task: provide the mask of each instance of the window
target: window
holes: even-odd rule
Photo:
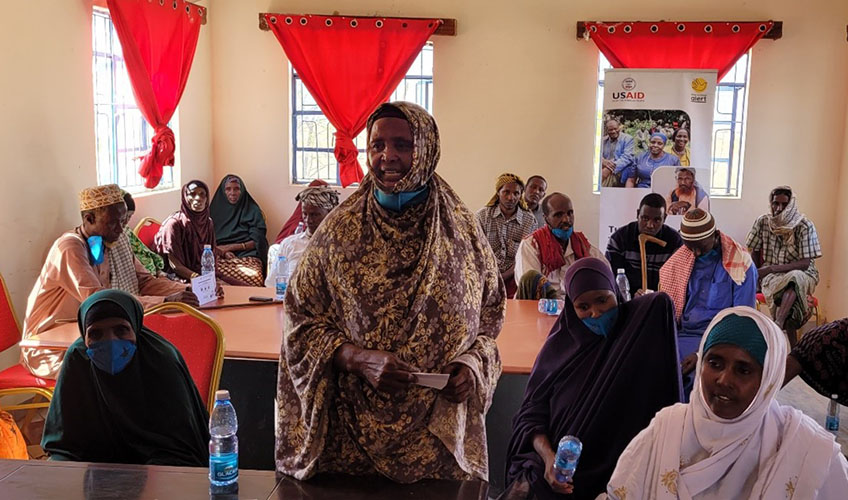
[[[145,120],[137,107],[125,65],[119,40],[107,10],[94,8],[92,19],[94,104],[97,181],[99,185],[114,183],[133,193],[144,191],[144,179],[137,173],[141,158],[150,148],[153,129]],[[174,187],[174,168],[165,167],[162,179],[156,191]]]
[[[750,52],[741,57],[732,68],[717,85],[714,111],[711,161],[712,175],[711,193],[713,196],[736,197],[741,196],[741,185],[745,127],[747,111],[747,84],[749,76]],[[597,166],[600,160],[600,151],[602,123],[604,71],[612,67],[604,56],[600,54],[598,77],[598,85],[596,123],[596,138],[593,168],[593,183],[596,192],[599,188],[599,174]]]
[[[307,183],[319,178],[333,185],[339,185],[339,167],[334,155],[334,135],[335,129],[326,118],[293,69],[292,70],[292,137],[292,182],[296,184]],[[433,45],[429,41],[424,47],[391,97],[390,101],[400,100],[413,102],[432,112],[433,78]],[[354,141],[359,151],[358,158],[364,172],[367,168],[365,154],[366,131],[362,131]]]

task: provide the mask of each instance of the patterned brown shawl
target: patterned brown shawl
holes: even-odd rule
[[[505,289],[498,272],[496,260],[474,217],[444,180],[433,173],[439,158],[438,132],[434,119],[423,109],[410,103],[393,103],[408,119],[414,140],[412,169],[395,187],[395,191],[410,191],[429,186],[428,200],[397,215],[386,211],[376,201],[373,191],[379,182],[369,173],[358,190],[323,221],[298,265],[286,298],[286,323],[280,357],[276,465],[278,471],[302,480],[323,471],[342,471],[353,474],[379,473],[399,482],[412,482],[423,478],[466,477],[488,478],[485,419],[501,369],[495,338],[501,329],[505,311]],[[435,390],[412,385],[406,393],[392,396],[375,390],[355,375],[335,372],[332,362],[334,351],[346,341],[367,349],[390,351],[422,372],[439,372],[450,362],[461,362],[473,370],[476,392],[463,404],[449,403]],[[374,114],[366,126],[370,135]]]

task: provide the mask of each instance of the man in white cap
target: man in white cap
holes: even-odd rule
[[[136,258],[112,255],[110,249],[123,233],[123,221],[127,210],[121,189],[115,184],[87,188],[80,193],[81,225],[59,237],[51,246],[40,274],[28,298],[23,331],[24,339],[50,329],[63,322],[75,321],[80,304],[89,296],[100,290],[122,283],[121,288],[132,287],[136,292],[137,297],[145,308],[167,301],[183,302],[194,306],[198,305],[197,298],[184,284],[152,276]],[[52,349],[22,348],[23,363],[34,375],[44,378],[56,378],[65,351]]]
[[[719,312],[729,307],[740,306],[756,307],[757,270],[747,249],[727,235],[717,230],[714,219],[710,213],[697,208],[688,211],[681,222],[680,235],[684,243],[660,269],[659,290],[666,293],[673,299],[678,330],[678,348],[681,361],[681,371],[685,378],[694,370],[697,360],[696,352],[706,327]],[[687,398],[691,383],[690,379],[685,390]]]

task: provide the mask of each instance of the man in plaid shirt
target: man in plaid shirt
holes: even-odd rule
[[[760,216],[755,222],[746,239],[746,245],[751,251],[761,282],[761,290],[778,326],[785,330],[791,346],[795,346],[797,330],[808,320],[811,313],[808,298],[812,295],[820,279],[814,260],[822,256],[820,244],[814,224],[797,209],[795,196],[789,186],[779,186],[770,193],[770,213]]]

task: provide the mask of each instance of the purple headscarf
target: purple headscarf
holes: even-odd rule
[[[608,264],[600,259],[591,257],[586,257],[578,260],[567,269],[565,275],[566,291],[568,296],[572,302],[582,294],[588,291],[599,290],[608,290],[616,293],[615,279]]]

